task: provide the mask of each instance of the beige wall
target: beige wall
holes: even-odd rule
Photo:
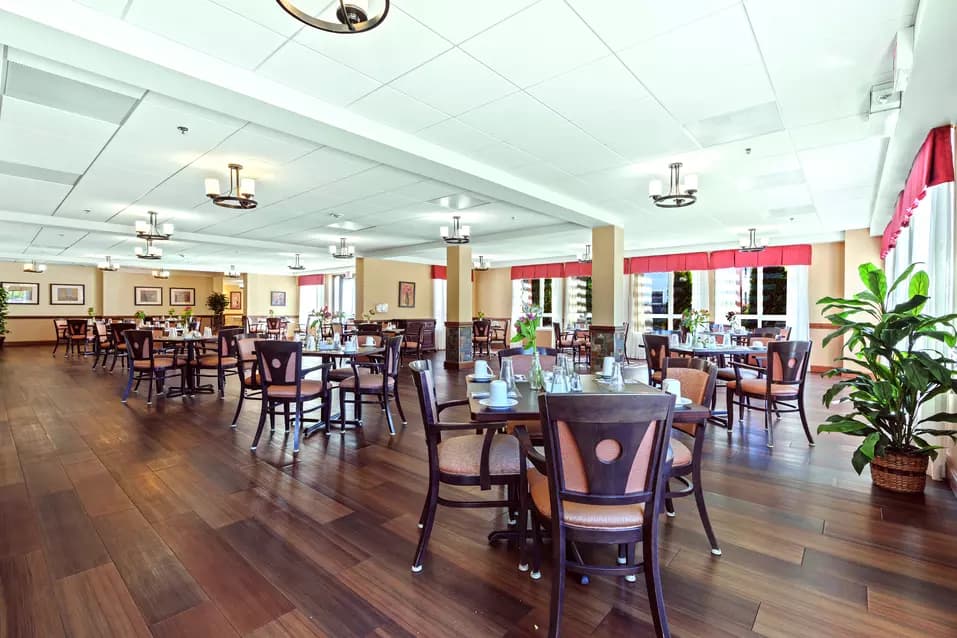
[[[298,280],[296,276],[275,275],[247,274],[244,292],[244,304],[248,314],[252,316],[267,316],[272,309],[276,315],[292,317],[298,316],[299,308]],[[271,291],[284,291],[286,295],[286,306],[271,306]]]
[[[149,272],[133,272],[122,270],[103,273],[103,305],[102,314],[109,316],[122,315],[131,316],[142,309],[147,315],[165,315],[171,307],[179,314],[185,306],[171,306],[170,301],[170,288],[195,288],[195,302],[192,308],[195,315],[211,314],[206,305],[206,299],[213,290],[213,276],[181,271],[171,271],[171,277],[166,280],[155,279]],[[163,303],[158,306],[139,306],[134,304],[134,289],[138,287],[159,287],[163,289]]]
[[[810,337],[814,345],[812,352],[811,365],[818,367],[833,367],[835,358],[840,357],[842,341],[831,342],[826,349],[822,347],[823,340],[833,330],[821,312],[821,308],[816,302],[824,296],[842,296],[844,292],[844,277],[845,251],[843,241],[812,245],[812,263],[809,269],[808,286]]]
[[[39,283],[39,305],[9,305],[6,341],[10,343],[44,341],[51,341],[55,338],[52,317],[87,317],[87,307],[93,307],[96,314],[102,314],[102,302],[101,273],[94,267],[74,266],[49,264],[46,272],[38,274],[24,273],[21,263],[4,262],[0,264],[0,282]],[[50,305],[50,283],[63,284],[84,284],[84,303],[80,305]]]
[[[865,290],[858,273],[858,267],[865,263],[873,263],[879,266],[883,263],[880,256],[881,244],[881,237],[871,237],[868,229],[846,231],[845,236],[844,286],[843,295],[847,297]]]
[[[229,298],[232,292],[238,292],[242,293],[242,308],[237,310],[232,310],[227,307],[224,315],[231,316],[242,316],[244,313],[244,309],[246,305],[246,299],[245,290],[237,285],[226,283],[224,283],[222,292]]]
[[[361,318],[362,314],[378,304],[388,304],[389,308],[387,312],[377,315],[376,319],[387,319],[430,318],[434,316],[431,265],[367,258],[358,258],[356,262],[356,315]],[[415,308],[398,308],[399,281],[410,281],[416,284]]]
[[[512,293],[511,268],[493,268],[486,271],[476,271],[474,284],[475,300],[473,308],[476,313],[480,311],[489,317],[502,318],[509,318],[511,314],[511,299]]]

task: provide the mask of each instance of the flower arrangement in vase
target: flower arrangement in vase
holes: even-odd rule
[[[188,329],[193,314],[193,310],[190,306],[186,306],[183,310],[181,317],[181,319],[184,325],[184,329]]]
[[[726,319],[729,323],[730,327],[730,331],[733,333],[737,332],[739,328],[739,320],[736,312],[732,310],[726,313]]]
[[[88,307],[87,310],[88,317],[92,319],[95,315],[95,309],[92,307]]]
[[[137,321],[140,326],[144,325],[146,320],[146,313],[142,310],[138,310],[134,315]]]
[[[706,309],[694,310],[689,308],[682,313],[681,320],[681,326],[690,334],[690,342],[693,346],[697,340],[699,330],[708,325],[710,318],[710,312]]]
[[[517,319],[515,324],[516,334],[512,337],[511,342],[521,342],[524,350],[532,354],[533,358],[528,377],[531,389],[540,389],[544,387],[544,375],[537,347],[537,330],[541,325],[542,310],[537,305],[525,304],[523,308],[523,314]]]

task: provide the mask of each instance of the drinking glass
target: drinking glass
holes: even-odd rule
[[[513,362],[510,358],[503,358],[500,373],[501,380],[505,382],[507,386],[508,396],[511,398],[518,398],[520,394],[517,388],[514,371]]]
[[[556,363],[556,364],[553,368],[551,382],[549,386],[549,392],[558,393],[563,393],[568,392],[569,388],[568,380],[564,365]]]
[[[570,378],[569,384],[569,388],[571,392],[582,392],[583,388],[581,376],[576,372],[572,372]]]
[[[615,389],[619,390],[623,389],[624,385],[623,377],[622,372],[621,363],[615,362],[613,369],[612,377],[610,381],[610,385]]]

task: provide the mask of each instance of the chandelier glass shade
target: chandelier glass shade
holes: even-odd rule
[[[170,279],[170,272],[166,270],[153,270],[152,273],[153,278],[160,279]]]
[[[156,247],[154,247],[151,239],[147,239],[145,248],[139,246],[135,247],[134,252],[138,258],[148,260],[158,260],[162,258],[163,254],[163,249]]]
[[[592,263],[592,253],[590,244],[585,244],[584,251],[578,258],[578,263]]]
[[[148,211],[149,220],[140,220],[135,223],[135,232],[137,237],[146,240],[168,240],[174,232],[174,226],[170,223],[165,223],[161,225],[157,223],[158,214],[153,211]]]
[[[250,178],[241,178],[240,172],[244,166],[239,164],[232,163],[228,165],[230,177],[229,189],[224,194],[220,190],[219,180],[215,178],[205,178],[205,194],[212,200],[215,205],[232,209],[252,209],[257,207],[258,203],[255,199],[255,180]]]
[[[767,240],[763,238],[759,240],[756,236],[756,228],[749,228],[749,236],[747,240],[741,239],[741,245],[740,252],[750,253],[763,252],[767,247]]]
[[[490,269],[490,261],[483,256],[479,256],[478,260],[475,261],[474,265],[474,269],[480,271],[486,271]]]
[[[359,33],[371,30],[383,22],[387,15],[390,7],[390,0],[357,0],[348,3],[343,0],[338,0],[333,21],[330,8],[329,17],[313,15],[297,7],[295,2],[291,0],[276,0],[280,7],[297,20],[313,28],[333,33]]]
[[[35,273],[37,274],[45,272],[48,269],[46,264],[39,263],[35,260],[31,260],[31,262],[23,264],[22,268],[23,272],[30,273]]]
[[[445,243],[455,245],[467,244],[470,240],[470,226],[466,225],[461,225],[461,218],[458,216],[453,216],[451,229],[446,226],[441,227],[440,234]]]
[[[295,253],[294,263],[288,266],[289,270],[298,271],[305,270],[306,267],[301,263],[300,259],[301,255],[299,253]]]
[[[667,193],[663,193],[663,185],[661,180],[656,179],[649,182],[649,196],[658,207],[669,208],[679,208],[695,204],[698,190],[698,179],[696,175],[690,174],[681,179],[680,171],[682,163],[676,162],[669,165],[670,173],[669,188]]]
[[[329,245],[329,252],[331,256],[337,259],[350,259],[355,257],[355,247],[346,243],[346,238],[340,238],[338,244]]]
[[[241,277],[241,272],[237,271],[235,265],[230,265],[229,269],[224,272],[224,276],[235,278]]]
[[[105,261],[101,262],[97,266],[99,270],[103,271],[107,271],[114,272],[119,270],[119,265],[113,263],[110,256],[106,256]]]

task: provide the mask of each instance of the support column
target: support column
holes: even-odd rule
[[[471,247],[467,244],[447,246],[447,301],[446,330],[446,351],[445,368],[450,369],[459,369],[473,367],[472,333],[472,281],[471,277],[472,265]]]
[[[592,228],[592,322],[590,330],[591,338],[591,361],[593,370],[600,370],[604,356],[615,356],[619,361],[623,359],[624,351],[624,300],[625,296],[624,283],[624,249],[623,228],[614,226]]]

